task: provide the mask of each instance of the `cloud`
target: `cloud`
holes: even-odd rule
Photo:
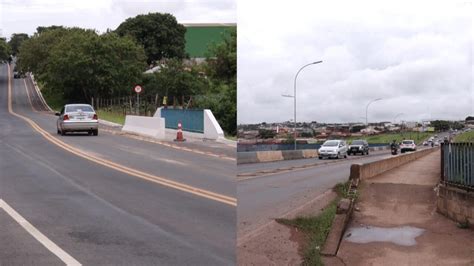
[[[0,27],[4,36],[8,37],[12,34],[22,32],[32,35],[38,26],[61,25],[72,27],[80,27],[94,29],[104,33],[107,29],[116,29],[126,18],[133,17],[139,14],[146,14],[150,12],[172,13],[180,23],[217,23],[221,22],[236,23],[236,0],[224,0],[220,1],[216,0],[200,0],[160,1],[144,0],[138,1],[126,0],[92,0],[70,1],[48,0],[0,0]]]
[[[367,103],[372,99],[381,97],[383,100],[370,105],[369,120],[393,120],[394,115],[403,112],[403,120],[418,120],[430,118],[461,119],[474,112],[474,93],[472,83],[472,6],[468,3],[460,2],[437,4],[422,1],[415,4],[405,1],[379,3],[374,1],[359,1],[355,3],[343,1],[324,2],[320,1],[274,3],[268,13],[266,5],[244,0],[238,3],[238,123],[251,123],[289,120],[293,115],[293,99],[280,97],[281,94],[293,94],[293,83],[296,72],[302,65],[317,60],[323,60],[322,64],[309,66],[300,73],[297,82],[297,116],[299,121],[343,122],[362,121]]]

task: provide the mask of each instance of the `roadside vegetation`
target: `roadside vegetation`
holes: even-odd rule
[[[159,95],[163,100],[158,104],[178,106],[185,108],[211,109],[227,135],[235,136],[236,132],[236,42],[237,34],[235,28],[222,36],[221,42],[212,44],[209,48],[205,62],[199,63],[188,59],[185,49],[185,27],[177,22],[172,14],[150,13],[130,18],[121,23],[115,31],[109,30],[101,35],[92,29],[70,28],[60,26],[38,27],[36,33],[32,36],[19,33],[12,36],[9,45],[0,40],[0,59],[10,54],[12,50],[17,54],[17,66],[20,71],[33,73],[41,88],[49,105],[55,109],[64,104],[76,102],[93,103],[100,99],[105,103],[116,102],[119,98],[134,97],[133,87],[139,83],[145,91],[139,96],[143,99],[157,99]],[[98,111],[119,121],[123,120],[120,113],[106,109]],[[157,67],[158,71],[151,73],[145,73],[146,69]]]
[[[304,242],[299,251],[303,259],[303,265],[323,265],[323,264],[320,252],[323,247],[330,230],[331,230],[333,220],[336,214],[337,204],[341,198],[355,198],[358,196],[349,194],[349,181],[343,183],[339,183],[332,189],[337,193],[338,197],[332,202],[317,216],[299,217],[292,219],[275,219],[278,223],[286,225],[290,227],[295,228],[302,232],[304,236]]]
[[[3,61],[7,60],[10,54],[10,48],[5,39],[4,38],[0,38],[0,62]]]
[[[298,229],[304,234],[305,242],[302,247],[299,248],[303,259],[303,265],[323,265],[320,252],[330,231],[334,217],[336,213],[337,201],[333,201],[330,205],[323,210],[318,216],[302,217],[298,217],[294,219],[277,219],[277,222]]]
[[[465,132],[458,135],[454,137],[454,142],[474,142],[474,130],[470,130],[472,131]]]

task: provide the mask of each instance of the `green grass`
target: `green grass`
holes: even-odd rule
[[[102,109],[98,109],[100,110],[96,110],[96,112],[100,120],[101,119],[106,120],[111,122],[116,123],[123,125],[125,121],[125,114],[124,116],[123,112],[117,111],[109,111]]]
[[[369,144],[382,143],[390,143],[394,140],[398,141],[399,142],[405,139],[412,139],[418,144],[422,142],[431,136],[434,133],[424,132],[405,132],[403,133],[388,133],[376,135],[368,136],[355,137],[351,137],[347,139],[349,142],[356,139],[365,139],[367,140]]]
[[[474,142],[474,130],[470,130],[472,131],[462,133],[462,134],[457,135],[454,139],[454,142]]]
[[[238,137],[237,139],[237,136],[233,135],[227,135],[226,133],[225,138],[229,140],[237,141]]]
[[[54,92],[39,82],[38,83],[38,87],[39,87],[44,98],[47,103],[54,111],[59,112],[59,111],[66,103],[66,102],[63,98],[63,96]]]
[[[331,228],[335,215],[336,215],[337,205],[341,198],[351,198],[356,199],[359,194],[351,194],[349,191],[350,185],[350,181],[336,184],[333,189],[338,194],[337,198],[326,207],[318,216],[302,217],[298,217],[294,219],[276,219],[277,222],[288,226],[296,228],[304,234],[306,243],[304,245],[301,250],[303,258],[303,265],[323,265],[320,252],[325,242]]]
[[[327,236],[331,228],[334,217],[336,213],[337,204],[338,200],[334,200],[328,207],[324,209],[320,215],[311,217],[300,217],[293,219],[277,219],[277,222],[289,226],[294,227],[301,231],[305,234],[307,242],[302,251],[303,253],[303,265],[323,265],[320,253],[320,250],[324,244]]]

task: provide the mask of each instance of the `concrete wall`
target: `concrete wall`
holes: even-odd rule
[[[430,153],[435,151],[439,152],[439,148],[430,148],[427,149],[396,156],[381,160],[370,163],[362,164],[355,164],[351,165],[351,174],[350,178],[352,179],[356,178],[361,179],[368,179],[400,166],[424,156]]]
[[[442,214],[457,222],[461,223],[465,223],[467,218],[470,225],[474,225],[474,192],[469,192],[453,187],[447,186],[440,184],[438,192],[437,205],[437,211]]]
[[[284,151],[269,151],[247,152],[238,152],[237,164],[256,163],[277,161],[286,160],[300,159],[309,158],[314,158],[318,156],[317,150],[286,150]]]
[[[213,139],[224,138],[224,132],[216,119],[213,114],[211,110],[207,109],[204,109],[204,138],[209,139]]]
[[[160,139],[165,139],[165,120],[160,117],[153,117],[135,116],[127,115],[125,121],[122,131],[127,132],[150,136]]]

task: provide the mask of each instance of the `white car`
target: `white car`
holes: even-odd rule
[[[325,142],[324,143],[318,151],[318,155],[319,159],[328,158],[347,158],[348,147],[346,141],[342,140],[329,140]]]
[[[63,135],[64,135],[68,132],[87,132],[91,135],[98,136],[98,118],[96,113],[91,105],[85,104],[67,104],[61,109],[60,113],[56,113],[56,116],[58,116],[57,123],[57,133]]]
[[[414,141],[415,140],[403,140],[400,145],[400,149],[401,153],[404,153],[406,151],[416,151],[417,147]]]

